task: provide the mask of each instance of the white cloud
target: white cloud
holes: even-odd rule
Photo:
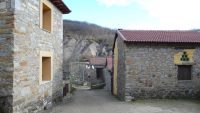
[[[140,0],[136,1],[141,5],[141,7],[147,11],[151,17],[152,17],[158,20],[158,25],[161,30],[161,28],[166,29],[187,29],[196,28],[200,28],[200,13],[199,15],[200,7],[199,8],[200,1],[198,0]]]
[[[126,6],[132,3],[133,3],[134,0],[96,0],[96,1],[109,7],[114,5],[119,6]]]
[[[147,14],[157,22],[158,23],[154,24],[146,22],[140,24],[140,23],[133,24],[133,23],[126,28],[130,28],[130,26],[140,26],[140,28],[145,28],[150,29],[148,28],[163,29],[183,29],[200,28],[200,8],[199,3],[200,5],[200,0],[97,0],[98,2],[103,4],[107,6],[111,6],[115,5],[120,6],[126,6],[131,4],[134,3],[138,5],[147,12]],[[142,17],[141,20],[142,22]],[[154,26],[156,27],[151,27]]]

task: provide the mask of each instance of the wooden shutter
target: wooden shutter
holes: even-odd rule
[[[189,65],[179,65],[178,68],[178,80],[191,80],[191,67],[193,66]]]

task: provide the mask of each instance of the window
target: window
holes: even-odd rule
[[[50,81],[51,79],[51,57],[42,57],[42,81]]]
[[[179,65],[178,68],[178,80],[191,80],[191,70],[192,66],[190,65]]]
[[[53,78],[52,74],[53,72],[53,64],[52,66],[53,62],[53,57],[51,56],[53,56],[51,52],[47,52],[41,51],[40,54],[40,72],[39,83],[42,84],[46,82],[51,81]]]
[[[40,27],[45,30],[49,32],[53,31],[52,30],[52,5],[46,0],[41,0],[41,4],[40,15]]]

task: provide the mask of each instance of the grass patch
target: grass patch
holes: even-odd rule
[[[0,113],[4,113],[4,111],[2,107],[0,105]]]
[[[72,86],[70,92],[71,93],[73,94],[77,89],[76,88]]]
[[[160,104],[164,103],[168,103],[169,104],[175,102],[179,102],[177,101],[182,102],[189,102],[197,104],[200,104],[200,98],[196,99],[191,99],[185,98],[187,99],[139,99],[131,102],[134,102],[132,103],[144,104],[148,104],[153,103],[151,104],[155,103],[153,104],[159,104],[160,102]]]
[[[196,98],[198,99],[183,99],[194,103],[200,104],[200,98]]]
[[[4,83],[6,84],[2,84],[1,83],[0,88],[8,88],[12,89],[13,85],[12,83]]]
[[[3,79],[8,79],[12,80],[13,79],[13,75],[12,74],[14,73],[8,72],[0,71],[0,77]]]

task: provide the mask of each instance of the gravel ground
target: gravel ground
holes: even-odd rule
[[[71,102],[60,105],[57,106],[53,108],[52,113],[200,113],[200,101],[190,100],[162,100],[140,100],[133,102],[122,102],[118,100],[107,92],[103,90],[77,90],[73,96]]]

